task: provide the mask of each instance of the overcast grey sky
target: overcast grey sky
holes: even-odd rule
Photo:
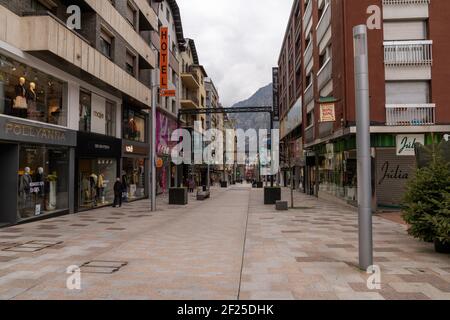
[[[247,98],[260,88],[271,82],[271,70],[277,63],[280,49],[293,0],[178,0],[181,14],[185,38],[194,38],[200,61],[218,88],[221,100],[225,107],[230,106],[234,103]]]

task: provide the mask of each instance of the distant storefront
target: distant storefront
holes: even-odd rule
[[[372,157],[372,174],[373,204],[379,207],[397,207],[401,205],[408,181],[412,178],[417,167],[414,147],[415,143],[426,144],[431,144],[431,135],[425,134],[380,134],[372,136],[372,147],[371,151]],[[352,135],[333,142],[317,146],[314,152],[316,156],[307,158],[307,184],[307,188],[312,195],[317,175],[319,180],[319,193],[327,194],[356,205],[358,189],[356,138]]]
[[[148,187],[150,167],[149,156],[150,147],[149,142],[149,134],[148,113],[128,105],[123,107],[122,144],[122,159],[121,176],[123,184],[126,188],[128,202],[145,198],[149,195]]]
[[[171,162],[171,150],[175,143],[171,141],[171,134],[177,129],[177,125],[176,121],[160,111],[157,111],[156,116],[156,130],[157,134],[156,138],[157,156],[157,161],[156,165],[157,169],[157,173],[156,180],[157,184],[156,189],[158,194],[167,192],[169,188],[175,184],[176,167]]]
[[[74,207],[73,198],[73,186],[71,182],[74,164],[74,149],[77,139],[76,132],[59,127],[46,124],[39,124],[16,118],[0,116],[0,172],[2,179],[0,186],[1,201],[0,202],[0,223],[13,224],[54,214],[60,214],[72,212]]]
[[[122,143],[120,139],[115,138],[93,133],[82,132],[78,132],[76,155],[76,193],[77,197],[76,208],[77,211],[83,211],[103,206],[112,205],[114,198],[114,192],[113,187],[116,180],[119,175],[119,166],[122,153]]]

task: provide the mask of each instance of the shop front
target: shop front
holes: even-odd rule
[[[150,167],[149,158],[149,153],[150,149],[148,144],[135,142],[126,140],[122,140],[122,181],[125,181],[125,185],[127,188],[127,200],[132,201],[147,198],[149,194],[148,192],[149,170],[146,169]]]
[[[431,134],[373,134],[371,138],[371,147],[372,163],[371,167],[372,181],[372,196],[374,208],[400,208],[402,203],[408,181],[412,178],[417,167],[417,161],[415,151],[415,144],[429,145],[433,142]],[[351,135],[330,143],[316,146],[319,176],[319,193],[337,198],[353,205],[357,205],[358,186],[357,165],[356,137]]]
[[[171,134],[177,129],[177,125],[176,121],[172,119],[164,113],[157,111],[156,114],[156,126],[157,134],[156,138],[157,156],[157,161],[156,165],[157,169],[157,173],[156,180],[157,184],[156,189],[158,194],[166,193],[170,187],[175,186],[176,166],[173,165],[171,161],[171,153],[172,147],[174,147],[176,143],[171,141]],[[181,184],[182,171],[180,168],[179,173],[179,183]]]
[[[116,180],[120,175],[119,165],[122,154],[122,143],[120,139],[92,133],[82,132],[78,132],[76,154],[76,172],[75,176],[76,184],[76,208],[77,212],[88,210],[104,206],[113,205],[114,193],[113,187]]]
[[[0,186],[0,193],[2,197],[0,204],[0,224],[14,224],[60,214],[72,213],[74,209],[73,188],[74,159],[77,136],[75,131],[65,129],[62,127],[45,124],[38,124],[34,122],[7,116],[0,116],[0,172],[2,179]]]

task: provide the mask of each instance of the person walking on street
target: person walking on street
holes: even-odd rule
[[[113,207],[116,208],[117,206],[120,207],[122,206],[122,201],[123,185],[120,178],[117,178],[117,179],[114,185],[114,203]]]

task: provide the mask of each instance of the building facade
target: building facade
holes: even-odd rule
[[[413,144],[417,142],[427,145],[442,138],[444,134],[450,132],[450,97],[445,89],[450,74],[448,57],[445,53],[449,46],[444,35],[450,26],[443,13],[450,9],[450,2],[441,0],[401,1],[379,0],[375,1],[302,0],[294,2],[279,61],[280,83],[279,88],[282,135],[294,154],[302,158],[304,190],[312,195],[329,197],[355,204],[357,199],[356,150],[356,129],[353,54],[353,27],[360,24],[366,24],[369,19],[368,8],[375,5],[381,10],[381,28],[370,28],[368,33],[372,167],[373,205],[380,207],[397,207],[401,203],[406,183],[413,174],[416,164]],[[290,114],[299,104],[301,121],[293,125],[301,128],[294,136],[287,134],[292,127]],[[295,151],[298,137],[302,140],[301,154]],[[300,115],[296,110],[294,117]]]
[[[181,54],[185,47],[185,41],[180,12],[177,2],[173,0],[161,0],[159,1],[153,1],[152,6],[158,14],[159,23],[159,27],[167,27],[169,31],[168,84],[168,89],[176,92],[176,97],[162,97],[158,95],[157,102],[157,113],[156,117],[157,129],[157,135],[156,139],[157,149],[157,194],[168,192],[169,188],[175,186],[175,180],[176,170],[171,160],[170,150],[173,145],[171,141],[171,134],[176,129],[177,125],[178,110],[180,109],[180,98],[182,93],[181,74]],[[159,32],[152,37],[152,42],[159,53],[160,45]],[[158,73],[160,67],[158,64]]]
[[[80,28],[69,28],[67,22],[73,13],[68,9],[69,1],[0,1],[0,121],[2,125],[0,141],[2,169],[8,188],[3,187],[6,196],[0,205],[0,223],[12,224],[59,214],[70,213],[112,204],[114,182],[120,175],[127,181],[129,198],[148,195],[148,145],[149,141],[148,118],[152,94],[151,70],[157,68],[157,54],[151,46],[148,36],[159,29],[157,14],[149,1],[140,0],[126,1],[97,1],[89,0],[76,2],[80,9]]]

